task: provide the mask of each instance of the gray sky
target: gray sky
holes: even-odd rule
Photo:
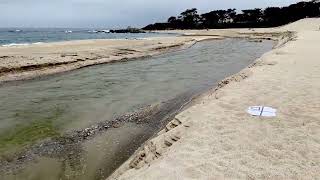
[[[132,26],[139,27],[152,23],[160,21],[165,21],[169,16],[178,14],[188,8],[198,8],[200,13],[218,9],[236,8],[238,10],[257,7],[262,8],[269,6],[285,6],[300,0],[0,0],[0,27],[93,27],[105,27],[112,28]]]

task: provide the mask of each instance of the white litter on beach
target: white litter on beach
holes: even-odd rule
[[[247,112],[252,115],[255,116],[271,117],[275,117],[276,116],[276,112],[277,110],[273,108],[269,107],[261,106],[252,106],[248,108]]]

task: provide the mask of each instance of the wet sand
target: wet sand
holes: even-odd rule
[[[183,37],[156,37],[128,40],[124,39],[114,40],[87,40],[71,41],[50,43],[36,44],[26,46],[6,47],[0,47],[0,83],[9,81],[30,79],[47,75],[59,73],[94,65],[101,64],[132,60],[139,58],[151,56],[174,50],[187,48],[199,41],[206,39],[214,39],[220,37]]]
[[[194,105],[176,116],[157,137],[149,140],[125,163],[108,179],[318,179],[320,168],[320,113],[320,70],[319,56],[320,38],[320,33],[319,29],[320,19],[305,19],[279,28],[242,30],[180,31],[187,35],[237,36],[250,32],[258,36],[278,32],[296,31],[295,33],[279,39],[279,45],[273,50],[265,54],[253,64],[239,73],[221,81],[217,88],[213,89],[196,101]],[[255,105],[271,106],[278,110],[277,116],[273,118],[253,117],[246,113],[247,107]]]
[[[2,154],[5,159],[0,160],[0,173],[7,173],[6,179],[42,179],[47,176],[58,179],[65,176],[71,176],[75,179],[89,179],[94,177],[101,180],[106,177],[135,151],[142,143],[164,127],[181,109],[193,96],[214,85],[222,79],[241,70],[265,52],[272,48],[273,42],[268,40],[261,43],[240,39],[224,39],[197,43],[191,48],[154,57],[124,63],[108,64],[90,67],[54,76],[50,76],[33,80],[7,83],[2,86],[0,93],[1,100],[5,105],[0,108],[1,115],[2,141],[0,145],[0,150],[4,147],[18,148],[20,144],[13,144],[23,138],[24,143],[33,144],[33,140],[38,138],[43,139],[46,132],[62,133],[60,138],[55,136],[50,140],[37,143],[28,148],[27,152],[9,156]],[[144,108],[137,112],[118,117],[119,115],[149,104],[153,104],[157,106]],[[7,130],[11,131],[16,130],[18,134],[6,135]],[[54,167],[55,171],[42,171],[45,167],[49,168]],[[18,125],[19,129],[11,129]],[[33,134],[40,133],[40,137]]]
[[[262,57],[253,65],[239,73],[221,82],[219,86],[197,100],[198,103],[176,116],[157,137],[146,142],[144,146],[110,177],[110,179],[171,179],[246,178],[258,178],[262,179],[273,178],[314,178],[319,170],[319,130],[319,77],[317,60],[317,48],[320,40],[318,31],[319,19],[307,19],[284,27],[267,29],[241,29],[198,31],[181,31],[177,32],[186,35],[181,37],[155,38],[136,40],[92,40],[52,43],[22,47],[0,47],[0,82],[28,79],[46,75],[59,73],[97,64],[132,60],[136,58],[150,56],[176,49],[189,47],[198,41],[213,38],[231,37],[235,38],[268,39],[278,40],[279,44],[275,49]],[[248,116],[244,111],[249,105],[270,105],[280,110],[276,119],[261,119]],[[299,32],[294,36],[290,31]]]
[[[283,31],[273,31],[261,33],[250,30],[214,30],[204,31],[172,31],[180,36],[156,37],[131,39],[105,40],[85,40],[58,42],[50,43],[34,44],[26,46],[0,47],[0,83],[11,81],[31,79],[69,71],[93,65],[120,62],[124,62],[141,58],[148,57],[171,51],[188,48],[195,44],[196,42],[213,39],[234,38],[241,38],[277,40],[283,35]]]

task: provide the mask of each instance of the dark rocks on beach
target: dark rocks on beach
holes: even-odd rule
[[[122,29],[114,30],[110,30],[110,33],[146,33],[146,32],[140,29],[134,28],[128,28],[126,29]]]
[[[125,29],[119,29],[103,30],[98,30],[88,31],[88,33],[146,33],[146,31],[142,30],[143,29],[129,27]]]
[[[95,33],[146,33],[146,31],[136,28],[128,28],[126,29],[121,29],[105,30],[99,30],[93,32]]]

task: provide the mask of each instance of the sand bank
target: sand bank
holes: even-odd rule
[[[252,29],[233,29],[229,30],[196,30],[172,31],[168,33],[176,33],[184,36],[157,37],[136,39],[100,40],[84,40],[49,43],[34,44],[23,46],[0,47],[0,83],[9,81],[29,79],[46,75],[55,74],[98,64],[111,63],[132,60],[139,58],[151,56],[166,52],[173,50],[188,48],[197,42],[210,39],[233,38],[269,39],[278,40],[283,34],[284,30],[279,30],[275,29],[269,30],[261,30],[257,31]],[[160,31],[167,33],[167,31]]]
[[[320,19],[305,19],[289,25],[278,28],[265,29],[190,31],[182,32],[190,35],[235,36],[245,33],[270,33],[292,31],[297,31],[296,36],[287,38],[289,42],[283,39],[281,45],[264,55],[252,65],[239,73],[224,80],[218,86],[196,101],[194,105],[177,115],[173,121],[154,138],[148,141],[125,163],[108,179],[260,179],[319,179],[320,163],[320,66],[319,58],[320,36]],[[275,107],[278,111],[276,118],[253,117],[246,113],[247,106],[260,105]]]
[[[198,41],[210,38],[211,39],[216,37],[155,37],[153,38],[148,38],[128,40],[86,40],[36,44],[26,46],[6,47],[0,47],[0,83],[7,81],[28,79],[45,75],[59,73],[94,65],[98,64],[109,63],[132,60],[138,58],[155,55],[172,50],[180,49],[189,47]]]

